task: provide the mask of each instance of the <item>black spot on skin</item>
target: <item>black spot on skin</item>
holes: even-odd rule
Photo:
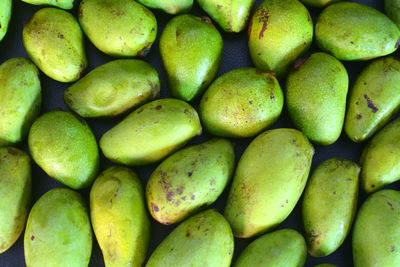
[[[191,177],[193,173],[192,172],[188,172],[188,176]]]
[[[391,252],[394,252],[395,250],[395,246],[392,245],[391,248]]]
[[[220,9],[222,8],[222,5],[217,5],[217,8]]]
[[[60,33],[58,34],[58,38],[63,39],[64,39],[64,35]]]
[[[190,237],[190,232],[187,232],[186,235],[186,237]]]
[[[253,100],[249,100],[249,104],[253,104]]]
[[[304,58],[297,60],[294,64],[294,69],[297,70],[307,61],[309,57],[305,58]]]
[[[269,10],[262,8],[260,12],[259,19],[259,23],[261,23],[262,21],[263,24],[258,38],[260,39],[264,37],[264,33],[267,28],[269,17]]]
[[[204,17],[201,17],[201,20],[206,23],[209,24],[213,25],[212,24],[212,20],[208,17],[206,16],[202,16]]]
[[[31,237],[32,242],[35,238],[35,236],[33,234]]]
[[[159,104],[157,107],[156,105],[156,110],[161,110],[162,108],[161,104],[160,106]]]
[[[8,153],[12,155],[18,155],[18,152],[11,148],[7,148]]]
[[[363,117],[361,116],[363,115],[359,114],[355,117],[359,120]]]
[[[378,109],[376,106],[368,96],[369,95],[364,94],[364,97],[367,101],[368,107],[373,111],[371,112],[375,113],[379,110]]]
[[[350,44],[354,44],[354,42],[352,41],[350,41]]]
[[[394,210],[393,205],[391,202],[387,201],[387,204],[390,206],[391,210]]]
[[[195,199],[195,195],[192,195],[191,198],[191,200],[194,200]]]
[[[336,191],[334,191],[333,194],[336,195]]]
[[[375,185],[371,185],[372,188],[375,188]]]

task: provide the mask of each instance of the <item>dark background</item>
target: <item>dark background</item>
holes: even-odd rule
[[[13,13],[8,32],[0,45],[0,64],[13,57],[28,57],[22,44],[22,31],[24,23],[38,10],[43,7],[34,6],[24,3],[19,0],[14,0]],[[253,66],[249,54],[247,44],[247,29],[239,34],[229,34],[224,32],[217,26],[224,40],[224,51],[222,65],[217,76],[240,67]],[[343,157],[358,162],[360,155],[365,144],[357,144],[350,141],[343,133],[340,138],[335,144],[326,147],[316,146],[316,153],[313,160],[313,167],[325,160],[334,157]],[[69,110],[62,98],[63,91],[70,85],[57,82],[41,74],[43,100],[42,113],[48,112],[58,108]],[[159,36],[167,22],[173,17],[158,11],[153,10],[158,22],[158,34],[157,39],[150,52],[144,59],[156,68],[160,76],[161,84],[161,98],[169,97],[166,81],[166,76],[160,58],[158,47]],[[336,252],[324,258],[314,258],[308,255],[306,266],[312,266],[322,263],[330,263],[343,267],[352,266],[351,234]],[[33,193],[32,204],[42,195],[49,190],[56,187],[63,187],[63,185],[51,178],[33,162],[32,167]],[[0,255],[0,267],[25,266],[23,246],[23,234],[18,241],[7,251]],[[152,229],[151,242],[148,255],[149,257],[157,246],[176,226],[163,226],[152,219]],[[86,38],[86,47],[89,64],[88,71],[113,59],[98,50]],[[108,130],[119,122],[122,118],[107,120],[91,119],[87,120],[98,140]],[[293,228],[303,233],[300,207],[299,203],[291,214],[278,228]],[[359,73],[369,62],[345,62],[344,64],[349,73],[351,86]],[[101,252],[93,235],[93,248],[90,266],[104,266]],[[157,164],[133,169],[140,175],[144,186]],[[243,249],[256,238],[249,239],[235,239],[235,246],[234,261]],[[280,119],[272,128],[293,127],[285,109]],[[238,160],[251,139],[233,141],[236,143],[236,156]],[[383,12],[384,0],[360,0],[354,1],[372,6]],[[222,212],[226,202],[228,190],[226,190],[212,206]],[[192,139],[187,145],[199,144],[211,137],[204,132],[203,135]],[[190,13],[195,15],[202,16],[206,15],[196,3]],[[113,164],[101,155],[101,171]],[[320,10],[308,8],[315,22]],[[90,188],[80,191],[88,202]],[[360,191],[359,206],[366,199],[366,194]],[[18,147],[28,152],[27,145],[24,141]],[[309,53],[319,51],[314,43]],[[71,12],[77,16],[77,5]],[[388,187],[397,188],[400,183],[396,183]],[[257,0],[254,8],[260,4],[263,0]],[[284,81],[280,79],[280,84],[284,90]],[[197,108],[196,100],[193,104]]]

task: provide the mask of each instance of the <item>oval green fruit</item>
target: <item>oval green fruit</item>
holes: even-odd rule
[[[30,129],[28,141],[29,145],[29,149],[33,159],[49,176],[74,189],[81,189],[89,186],[96,177],[99,166],[99,156],[97,142],[91,130],[84,120],[67,111],[53,111],[43,115],[36,120]]]
[[[200,18],[189,15],[181,15],[172,19],[165,27],[160,39],[160,53],[167,75],[169,88],[172,96],[182,99],[186,101],[190,101],[201,94],[215,78],[222,60],[223,44],[222,38],[218,31],[210,22],[208,18]]]
[[[234,146],[230,141],[223,139],[213,139],[202,144],[188,147],[173,154],[160,164],[151,176],[147,184],[146,191],[147,206],[154,219],[163,224],[169,225],[181,221],[195,212],[212,204],[220,195],[224,190],[231,178],[234,169],[235,161]]]
[[[80,194],[69,189],[63,188],[57,188],[51,190],[43,195],[39,199],[34,205],[29,215],[24,238],[24,248],[26,265],[30,267],[54,266],[65,267],[73,266],[80,267],[84,267],[88,266],[91,254],[92,246],[92,233],[87,209],[83,199]]]
[[[9,23],[11,18],[12,8],[12,0],[4,0],[0,1],[0,26],[1,24],[0,31],[0,42],[4,37],[7,32]]]
[[[189,12],[191,9],[193,5],[193,0],[138,0],[138,2],[149,8],[152,8],[159,9],[169,14],[175,14]]]
[[[302,3],[308,6],[312,7],[321,8],[335,2],[343,1],[341,0],[300,0]]]
[[[303,222],[305,230],[305,236],[307,241],[309,254],[314,257],[324,257],[334,252],[342,244],[349,232],[356,212],[358,195],[358,188],[360,167],[355,163],[345,159],[337,158],[333,158],[323,162],[317,166],[311,175],[305,191],[302,204]]]
[[[281,128],[267,131],[261,134],[252,141],[243,154],[237,166],[224,214],[231,226],[236,237],[247,238],[270,230],[285,220],[294,208],[302,193],[307,181],[314,152],[314,148],[303,133],[297,130]]]
[[[254,68],[241,68],[229,72],[223,75],[213,82],[202,97],[199,108],[200,118],[206,130],[214,135],[238,138],[249,137],[253,136],[264,130],[273,124],[281,114],[283,106],[283,94],[277,79],[270,73],[261,71]]]
[[[385,11],[388,17],[392,19],[396,24],[398,26],[400,26],[400,1],[398,0],[385,0]]]
[[[53,6],[64,9],[68,10],[73,8],[75,0],[21,0],[24,2],[35,5],[48,5]]]
[[[400,259],[400,192],[392,190],[382,190],[371,195],[363,204],[360,209],[356,218],[353,233],[352,243],[353,249],[353,261],[355,267],[392,266],[398,266]]]
[[[150,223],[145,206],[144,192],[138,176],[128,168],[116,166],[107,169],[101,173],[92,186],[90,194],[90,208],[91,220],[96,237],[102,251],[106,267],[133,266],[142,266],[146,256],[150,238]]]
[[[215,210],[210,209],[191,217],[183,222],[170,233],[154,251],[145,267],[168,266],[208,266],[229,267],[231,262],[234,248],[234,241],[231,228],[225,218]]]
[[[64,92],[64,99],[70,108],[83,117],[109,117],[119,115],[156,98],[159,94],[160,90],[160,83],[157,71],[150,65],[144,61],[132,59],[124,59],[112,61],[96,68],[65,91]]]
[[[342,63],[333,57],[325,53],[314,53],[309,58],[296,62],[294,68],[288,75],[286,82],[286,101],[288,112],[294,123],[311,141],[321,145],[329,145],[335,142],[339,138],[342,131],[345,115],[349,80],[347,72]]]
[[[373,8],[365,5],[352,2],[334,3],[324,9],[317,20],[315,31],[315,35],[317,44],[321,49],[330,53],[340,60],[366,60],[386,55],[395,51],[399,44],[400,30],[387,16]]]
[[[34,64],[25,58],[12,58],[0,65],[0,146],[12,145],[22,141],[28,133],[30,127],[40,111],[41,101],[41,86],[39,78],[39,72]]]

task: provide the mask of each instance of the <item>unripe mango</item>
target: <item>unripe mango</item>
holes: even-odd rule
[[[73,8],[75,0],[21,0],[24,2],[35,5],[48,5],[53,6],[64,9],[68,10]]]
[[[4,37],[7,32],[9,23],[11,17],[12,7],[12,0],[3,0],[1,1],[0,2],[0,42]]]
[[[159,9],[169,14],[175,14],[189,12],[193,5],[193,0],[138,0],[138,2],[149,8],[152,8]]]
[[[396,24],[398,26],[400,26],[400,1],[398,0],[385,0],[385,11],[388,17],[392,19]]]
[[[302,3],[308,6],[312,7],[321,8],[327,5],[336,2],[341,1],[343,0],[300,0]]]

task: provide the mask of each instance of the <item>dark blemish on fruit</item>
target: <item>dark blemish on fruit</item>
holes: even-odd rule
[[[181,195],[183,192],[184,187],[182,186],[181,186],[176,190],[177,192],[177,193]]]
[[[336,191],[334,191],[333,194],[336,195]]]
[[[181,198],[184,202],[186,200],[186,196],[185,196]]]
[[[362,84],[367,85],[367,83],[365,82]]]
[[[262,28],[259,34],[259,39],[263,38],[264,37],[264,33],[267,28],[267,26],[269,18],[269,10],[263,9],[261,9],[259,19],[259,23],[263,22]]]
[[[394,210],[393,206],[391,202],[387,201],[387,203],[391,208],[391,210]]]
[[[395,49],[397,49],[399,47],[400,43],[400,38],[399,38],[396,43],[395,45]]]
[[[15,65],[19,67],[24,65],[24,62],[22,61],[19,62]]]
[[[352,179],[351,178],[347,178],[346,181],[352,181]]]
[[[172,191],[168,191],[166,196],[168,201],[172,201],[172,198],[174,194]]]
[[[60,33],[58,34],[58,38],[63,39],[64,39],[64,35]]]
[[[159,210],[159,207],[153,203],[151,203],[152,209],[156,212],[160,211]]]
[[[250,99],[249,104],[253,104],[253,100],[251,100]]]
[[[191,177],[193,173],[192,172],[188,172],[188,176]]]
[[[151,47],[151,43],[149,43],[149,44],[137,53],[137,55],[142,57],[147,56],[147,55],[150,51]]]
[[[197,228],[198,231],[200,228],[200,224]]]
[[[217,5],[217,8],[220,9],[222,8],[222,5]]]
[[[186,235],[186,237],[190,237],[190,232],[187,232]]]
[[[162,108],[161,104],[160,106],[159,104],[157,107],[156,105],[156,110],[161,110]]]
[[[243,109],[242,107],[242,111],[245,111],[244,107]]]
[[[253,20],[250,20],[248,30],[248,37],[249,39],[252,31]],[[260,52],[259,55],[261,55]]]
[[[363,117],[361,116],[363,115],[359,114],[355,117],[359,120]]]
[[[155,28],[153,28],[152,27],[151,32],[154,32],[155,30]]]
[[[395,250],[395,246],[392,245],[391,248],[391,252],[394,252]]]
[[[307,61],[309,57],[305,58],[304,58],[297,60],[294,64],[294,69],[297,70]]]
[[[148,84],[151,88],[153,90],[158,90],[158,85],[157,85],[153,83],[149,80],[148,79]]]
[[[354,42],[352,41],[350,41],[350,44],[354,44]]]
[[[209,17],[205,16],[201,17],[201,20],[206,23],[212,25],[212,21]]]
[[[31,237],[32,242],[35,238],[35,236],[33,234]]]
[[[282,203],[281,207],[283,208],[284,206]]]
[[[194,200],[195,199],[195,195],[192,195],[191,198],[191,200]]]
[[[286,199],[286,203],[288,203],[288,199]]]
[[[18,152],[14,150],[11,148],[7,148],[8,153],[12,155],[18,155]]]
[[[372,188],[376,187],[374,186],[376,185],[371,185]]]
[[[138,110],[137,114],[139,114],[143,112],[143,109],[139,110]]]
[[[271,91],[270,99],[273,100],[275,99],[274,93],[272,92]]]
[[[378,109],[376,106],[369,97],[365,94],[364,93],[364,97],[367,101],[368,107],[371,109],[373,113],[375,113],[379,110]]]

